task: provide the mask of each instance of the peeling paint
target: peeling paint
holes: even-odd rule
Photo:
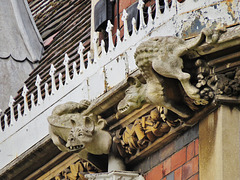
[[[188,26],[188,28],[182,32],[182,37],[184,38],[193,36],[197,36],[201,31],[202,29],[206,27],[203,23],[202,24],[199,17],[194,18],[196,19],[191,23],[191,26]]]
[[[236,1],[237,0],[230,0],[228,1],[223,1],[217,4],[213,4],[210,6],[194,11],[182,14],[181,18],[176,18],[175,22],[177,25],[176,32],[177,36],[184,38],[188,38],[196,36],[204,27],[209,27],[214,28],[219,24],[224,24],[224,26],[229,26],[233,24],[235,24],[239,22],[238,12],[236,11],[238,10],[237,6],[240,6]]]

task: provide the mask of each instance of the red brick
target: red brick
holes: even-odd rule
[[[112,33],[113,34],[115,34],[117,29],[117,17],[115,17],[114,20],[113,28]]]
[[[182,180],[182,167],[178,168],[178,169],[174,171],[174,180]]]
[[[161,180],[159,179],[163,178],[163,164],[161,164],[157,166],[150,171],[145,177],[146,180]]]
[[[119,21],[119,27],[122,28],[124,24],[123,20],[122,22],[122,17],[123,13],[121,13],[119,19],[120,23]]]
[[[173,155],[172,154],[171,161],[171,171],[173,171],[184,164],[186,161],[186,147],[182,149]]]
[[[199,154],[199,139],[196,139],[195,142],[195,156]]]
[[[198,180],[199,179],[199,175],[197,174],[195,174],[195,175],[188,179],[189,180]]]
[[[116,17],[118,12],[117,11],[117,3],[115,3],[114,6],[114,17]]]
[[[136,2],[138,2],[138,0],[131,0],[131,4],[132,4]]]
[[[162,180],[166,180],[166,177],[162,179]]]
[[[165,176],[171,172],[171,158],[166,159],[163,163],[163,176]]]
[[[120,34],[121,40],[123,38],[124,34],[124,28],[121,28],[120,30]]]
[[[151,4],[150,2],[151,6],[153,6],[155,5],[155,0],[151,0]]]
[[[120,0],[119,3],[119,12],[120,12],[124,11],[122,10],[125,9],[131,5],[131,0]]]
[[[112,37],[113,41],[114,46],[116,43],[116,34],[112,34],[114,35]]]
[[[195,146],[194,141],[190,143],[187,147],[187,161],[188,161],[194,157],[194,152]]]
[[[185,164],[183,165],[182,176],[184,180],[187,179],[198,172],[198,156],[197,156]]]

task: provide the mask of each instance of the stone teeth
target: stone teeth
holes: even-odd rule
[[[120,109],[120,112],[122,112],[126,111],[129,107],[129,105],[126,106]]]
[[[80,149],[81,146],[79,145],[75,145],[77,146],[70,146],[69,149],[72,150]]]

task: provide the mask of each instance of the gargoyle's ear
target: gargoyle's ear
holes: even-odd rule
[[[96,115],[92,113],[87,116],[90,118],[93,123],[94,121],[94,124],[96,124],[98,120],[97,115]]]
[[[101,118],[101,116],[99,116],[98,119],[99,119],[97,123],[97,128],[101,130],[102,129],[105,127],[106,127],[107,123],[105,119]]]
[[[71,119],[70,121],[72,126],[72,127],[76,127],[76,122],[75,121]]]
[[[87,130],[88,129],[90,132],[94,132],[93,131],[95,127],[94,122],[92,118],[88,116],[85,116],[84,118],[85,122],[85,126]]]
[[[141,83],[137,78],[133,77],[128,77],[127,82],[129,85],[134,85],[138,87],[142,84]]]

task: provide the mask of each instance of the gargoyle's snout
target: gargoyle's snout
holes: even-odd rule
[[[76,138],[77,137],[71,136],[70,136],[67,141],[66,146],[67,147],[69,151],[76,151],[81,150],[85,148],[85,144],[83,143],[79,143]]]

